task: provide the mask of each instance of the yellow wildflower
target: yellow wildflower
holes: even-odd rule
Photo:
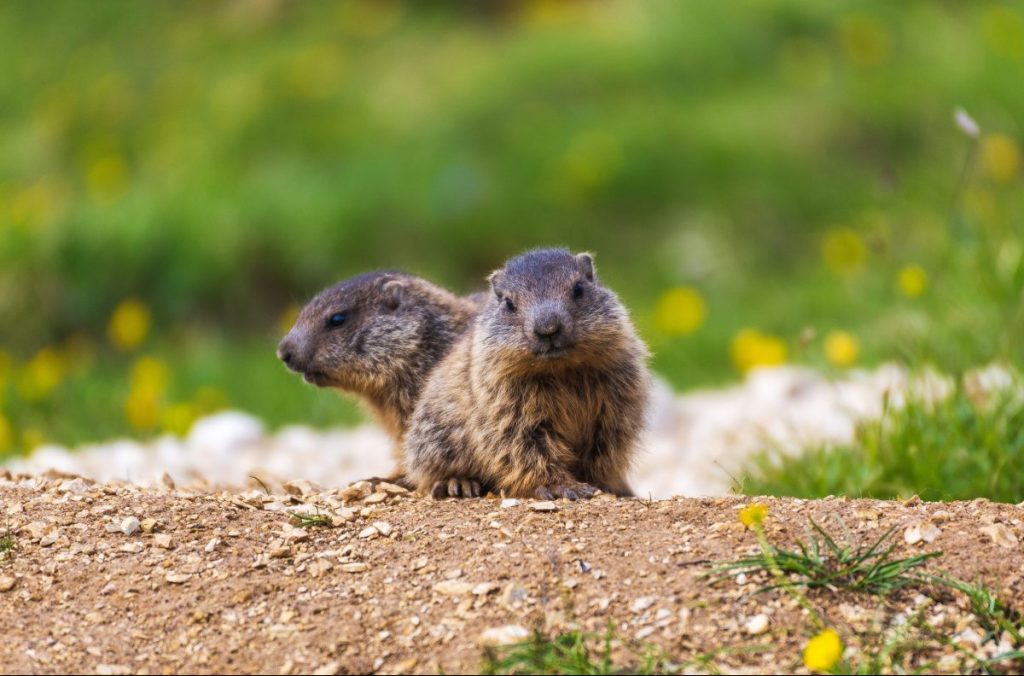
[[[857,272],[862,268],[866,258],[867,250],[865,243],[858,233],[849,228],[832,228],[825,236],[822,242],[822,257],[827,267],[833,272],[842,276],[848,276]]]
[[[149,331],[151,320],[151,316],[147,307],[137,299],[131,298],[122,301],[115,309],[109,321],[107,329],[109,339],[115,347],[123,351],[130,351],[138,347],[145,339]]]
[[[764,520],[767,515],[768,510],[767,506],[761,503],[753,503],[744,507],[739,514],[739,518],[742,524],[748,528],[751,528],[756,525],[758,526],[762,525]]]
[[[746,328],[737,333],[730,344],[730,353],[734,366],[743,374],[756,367],[773,366],[785,363],[787,356],[787,348],[782,339],[772,335],[764,334],[754,329]]]
[[[832,629],[826,629],[807,642],[803,656],[805,666],[810,670],[822,672],[832,669],[840,660],[844,650],[844,646],[837,632]]]
[[[170,373],[168,367],[159,359],[149,356],[144,356],[135,361],[132,368],[131,377],[131,387],[133,391],[144,391],[149,392],[159,397],[165,392],[170,379]]]
[[[655,314],[655,323],[660,330],[671,335],[686,335],[694,332],[704,323],[706,316],[706,304],[704,299],[698,291],[690,287],[678,287],[669,290],[662,295],[657,304]]]
[[[928,281],[927,273],[919,266],[915,265],[906,265],[900,271],[898,277],[898,284],[902,293],[909,298],[915,298],[920,296],[925,291]]]
[[[156,392],[146,389],[132,389],[124,403],[124,413],[129,424],[135,429],[141,431],[152,429],[156,427],[160,419],[160,395]]]
[[[65,375],[65,366],[63,360],[56,350],[48,347],[39,350],[25,366],[19,375],[17,386],[18,392],[22,399],[31,402],[37,402],[46,398],[59,386]]]
[[[1005,183],[1011,181],[1016,175],[1020,166],[1020,151],[1016,142],[1009,136],[1002,134],[992,134],[984,137],[981,144],[980,162],[986,174],[996,182]]]
[[[848,367],[855,363],[859,354],[859,342],[854,335],[846,331],[837,330],[831,332],[826,336],[824,344],[825,355],[829,362],[835,366],[843,368]]]
[[[198,412],[195,406],[187,402],[185,403],[180,403],[169,406],[163,411],[161,418],[161,424],[164,430],[173,434],[180,436],[185,436],[191,428],[198,416]]]
[[[13,432],[12,427],[7,418],[0,414],[0,454],[10,450],[13,442]]]

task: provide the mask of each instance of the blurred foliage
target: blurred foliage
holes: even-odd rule
[[[429,2],[364,1],[291,3],[280,0],[156,3],[13,0],[0,6],[0,278],[0,445],[26,449],[46,438],[70,442],[122,433],[184,430],[193,416],[225,404],[249,409],[273,423],[354,421],[354,408],[289,376],[273,357],[274,344],[299,303],[326,284],[372,267],[401,267],[467,293],[482,286],[485,273],[528,246],[560,244],[596,252],[600,274],[624,297],[655,354],[654,367],[678,387],[723,382],[752,367],[790,359],[835,369],[896,358],[956,371],[996,357],[1020,361],[1022,262],[1021,122],[1024,114],[1024,11],[1004,2],[745,0],[727,5],[709,0]],[[131,374],[146,355],[163,363],[167,380],[158,388]],[[952,115],[963,105],[981,126],[977,138],[958,131]]]

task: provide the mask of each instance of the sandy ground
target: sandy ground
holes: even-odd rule
[[[800,650],[812,630],[800,608],[785,593],[754,593],[764,581],[731,578],[712,586],[704,576],[709,562],[731,559],[756,549],[755,537],[736,518],[747,497],[683,498],[650,501],[599,496],[589,502],[503,505],[499,498],[436,501],[380,486],[323,491],[302,481],[275,492],[190,492],[171,487],[144,488],[57,476],[13,476],[0,469],[0,506],[16,548],[0,562],[0,618],[4,618],[0,672],[166,673],[209,672],[336,673],[467,673],[481,668],[481,641],[498,641],[535,628],[553,630],[577,626],[600,634],[611,620],[621,639],[620,655],[632,640],[654,643],[679,660],[718,648],[710,665],[724,671],[800,671]],[[808,517],[833,526],[841,518],[856,539],[869,540],[896,524],[899,556],[940,549],[945,554],[928,566],[989,587],[1017,605],[1024,596],[1024,507],[979,501],[949,504],[836,499],[823,500],[767,499],[769,536],[781,545],[806,536]],[[895,624],[926,602],[928,621],[970,649],[984,652],[963,602],[952,595],[926,598],[909,589],[883,600],[862,594],[819,590],[809,596],[852,642]],[[321,514],[331,525],[296,529],[294,512]],[[925,656],[951,672],[960,665],[951,649]],[[934,541],[908,544],[900,534],[923,525]]]

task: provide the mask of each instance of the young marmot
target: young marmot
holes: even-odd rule
[[[320,387],[330,387],[361,397],[395,441],[397,472],[389,481],[405,484],[402,440],[421,389],[430,373],[470,324],[483,302],[478,297],[461,298],[423,279],[400,272],[378,271],[360,275],[323,290],[302,309],[294,326],[279,344],[277,354],[288,368],[303,375],[306,381]]]
[[[621,495],[632,495],[626,478],[644,422],[649,388],[648,351],[636,334],[627,313],[615,294],[596,280],[591,256],[558,248],[532,251],[513,259],[489,277],[493,293],[473,324],[431,374],[414,412],[405,441],[408,476],[421,489],[438,496],[475,496],[490,489],[517,496],[581,498],[593,496],[597,489]]]

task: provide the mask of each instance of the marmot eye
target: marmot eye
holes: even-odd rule
[[[581,298],[584,294],[584,287],[582,282],[576,282],[573,287],[573,298],[577,299]]]
[[[505,309],[509,312],[516,312],[516,307],[512,300],[507,297],[504,301],[504,305]]]
[[[329,328],[335,328],[342,325],[346,319],[346,315],[343,313],[335,313],[328,318],[327,324]]]

